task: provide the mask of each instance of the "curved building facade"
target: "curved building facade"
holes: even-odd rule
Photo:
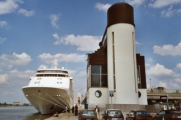
[[[144,56],[140,56],[139,54],[136,54],[135,41],[135,31],[134,16],[134,12],[133,7],[126,3],[117,3],[113,5],[108,9],[107,16],[107,25],[101,42],[99,43],[100,47],[98,50],[91,54],[88,54],[87,65],[87,102],[89,106],[102,105],[108,106],[109,109],[109,105],[113,104],[114,108],[120,107],[122,105],[129,105],[130,109],[134,108],[139,109],[139,105],[147,105],[146,84],[145,65],[144,60]],[[114,95],[111,100],[110,94],[109,96],[109,91],[113,91]]]

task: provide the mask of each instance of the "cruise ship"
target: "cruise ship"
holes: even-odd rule
[[[45,67],[44,69],[38,69],[37,72],[34,77],[30,77],[30,81],[28,86],[24,86],[22,89],[23,92],[25,96],[34,107],[38,111],[42,114],[49,114],[57,112],[61,112],[65,110],[66,107],[72,107],[74,103],[74,99],[73,82],[73,77],[71,77],[68,71],[69,70],[64,70],[64,68],[60,69],[57,68],[58,64],[56,59],[55,61],[52,61],[52,67],[49,69]]]

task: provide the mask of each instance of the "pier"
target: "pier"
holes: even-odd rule
[[[77,120],[78,118],[78,116],[74,116],[71,112],[68,116],[68,113],[61,113],[61,115],[60,113],[58,117],[51,117],[44,120]]]
[[[71,112],[68,116],[68,113],[61,113],[61,115],[60,113],[58,117],[51,117],[44,120],[78,120],[78,116],[72,115],[72,114]],[[126,117],[127,112],[122,112],[122,113],[124,117],[125,119]],[[97,120],[102,120],[102,115],[99,116],[101,117]],[[153,116],[155,116],[155,114],[153,113],[149,113]]]

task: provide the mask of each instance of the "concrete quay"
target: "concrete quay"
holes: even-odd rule
[[[44,120],[78,120],[78,116],[75,116],[71,113],[70,112],[68,116],[68,113],[61,113],[61,115],[60,113],[58,117],[51,117]]]
[[[59,117],[51,117],[44,120],[78,120],[78,116],[76,116],[71,113],[68,115],[68,113],[63,113],[59,114]],[[125,120],[126,118],[126,114],[128,114],[128,112],[122,112],[122,113],[124,117]],[[157,114],[155,113],[150,113],[152,116],[153,117]],[[101,114],[99,120],[102,120],[102,117]]]

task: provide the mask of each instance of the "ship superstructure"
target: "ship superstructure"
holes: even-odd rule
[[[57,68],[58,64],[56,59],[55,61],[52,62],[52,67],[49,69],[45,67],[43,68],[45,69],[38,69],[37,72],[34,77],[30,77],[30,80],[29,85],[22,88],[24,94],[31,104],[42,114],[48,114],[58,112],[62,112],[67,107],[65,106],[70,107],[74,104],[74,100],[73,81],[73,77],[71,77],[68,71],[69,70],[64,70],[64,68],[60,69]]]

